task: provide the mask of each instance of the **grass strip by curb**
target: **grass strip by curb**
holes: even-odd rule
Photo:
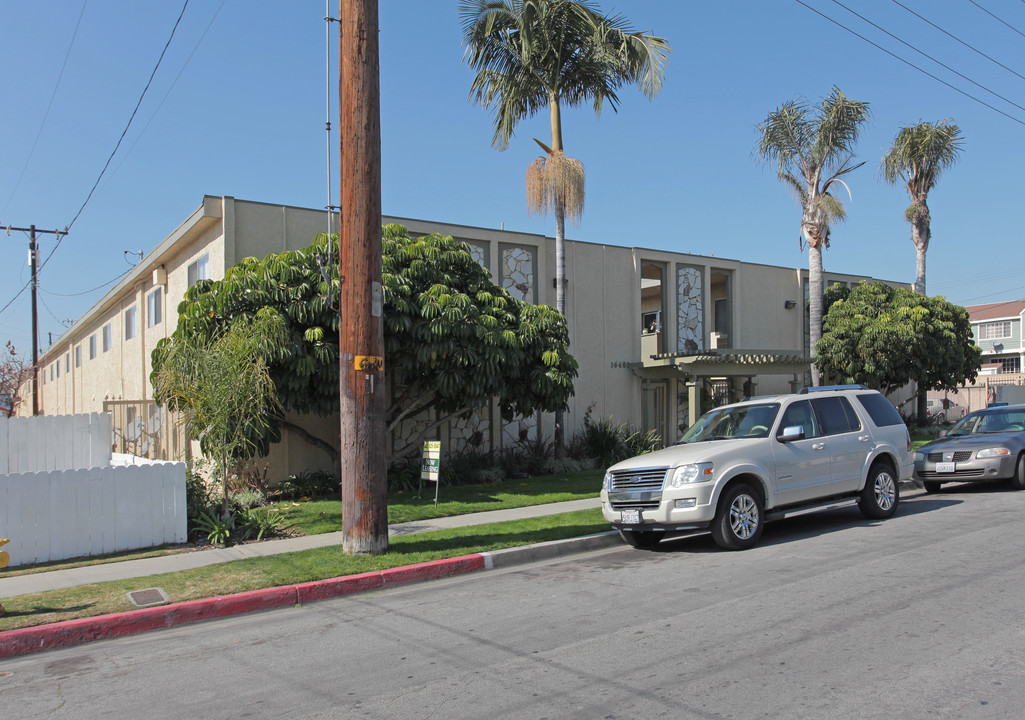
[[[556,515],[421,533],[391,539],[388,553],[371,556],[347,556],[336,546],[241,560],[178,572],[88,585],[4,598],[7,615],[0,618],[0,632],[68,620],[133,610],[126,596],[129,591],[156,586],[164,588],[173,603],[253,590],[338,577],[470,554],[581,536],[609,530],[597,508]]]

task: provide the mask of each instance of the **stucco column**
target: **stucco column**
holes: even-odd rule
[[[694,376],[691,380],[686,382],[688,393],[688,418],[689,426],[693,426],[701,415],[699,387],[702,379]]]

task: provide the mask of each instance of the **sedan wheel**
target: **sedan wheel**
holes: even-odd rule
[[[1018,456],[1015,473],[1011,480],[1011,486],[1013,490],[1025,490],[1025,454]]]

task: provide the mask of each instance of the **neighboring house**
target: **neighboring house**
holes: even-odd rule
[[[581,428],[586,412],[656,431],[670,443],[708,406],[747,396],[795,390],[807,383],[808,364],[806,296],[807,271],[661,250],[566,241],[567,307],[571,351],[579,362],[579,375],[567,414],[568,437]],[[132,271],[70,327],[40,358],[40,406],[47,415],[111,411],[121,451],[161,458],[181,458],[187,446],[152,399],[150,354],[158,341],[175,331],[178,307],[187,288],[201,278],[220,279],[228,267],[244,258],[308,246],[316,234],[327,231],[328,217],[325,211],[206,196],[198,209],[147,254]],[[385,216],[383,222],[404,224],[413,234],[442,233],[467,242],[475,258],[518,300],[555,305],[554,239],[545,236]],[[541,415],[504,422],[494,406],[442,426],[436,433],[445,448],[458,449],[468,442],[481,449],[499,449],[525,439],[552,435],[553,416]],[[331,465],[326,454],[287,432],[268,457],[278,475]],[[338,416],[331,418],[291,418],[316,436],[338,446]],[[431,424],[429,417],[415,418],[397,432],[404,438]],[[826,273],[826,282],[852,285],[868,277]],[[31,388],[24,388],[19,414],[31,413]]]
[[[1025,314],[1025,299],[1006,302],[967,306],[974,343],[982,349],[982,365],[975,383],[961,388],[956,392],[930,391],[928,396],[937,411],[942,408],[944,421],[954,421],[968,412],[985,408],[993,403],[1016,404],[1025,402],[1025,344],[1022,333],[1023,318]]]
[[[1025,362],[1025,344],[1022,333],[1023,317],[1025,317],[1025,299],[1005,302],[971,306],[967,306],[975,342],[982,350],[983,367],[980,374],[993,374],[1022,373]]]

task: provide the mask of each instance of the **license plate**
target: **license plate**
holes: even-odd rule
[[[956,468],[956,464],[953,462],[940,462],[935,464],[935,472],[942,474],[951,474],[955,472]]]
[[[621,511],[621,522],[624,524],[640,524],[641,520],[640,514],[640,510],[636,509],[631,510],[625,510]]]

